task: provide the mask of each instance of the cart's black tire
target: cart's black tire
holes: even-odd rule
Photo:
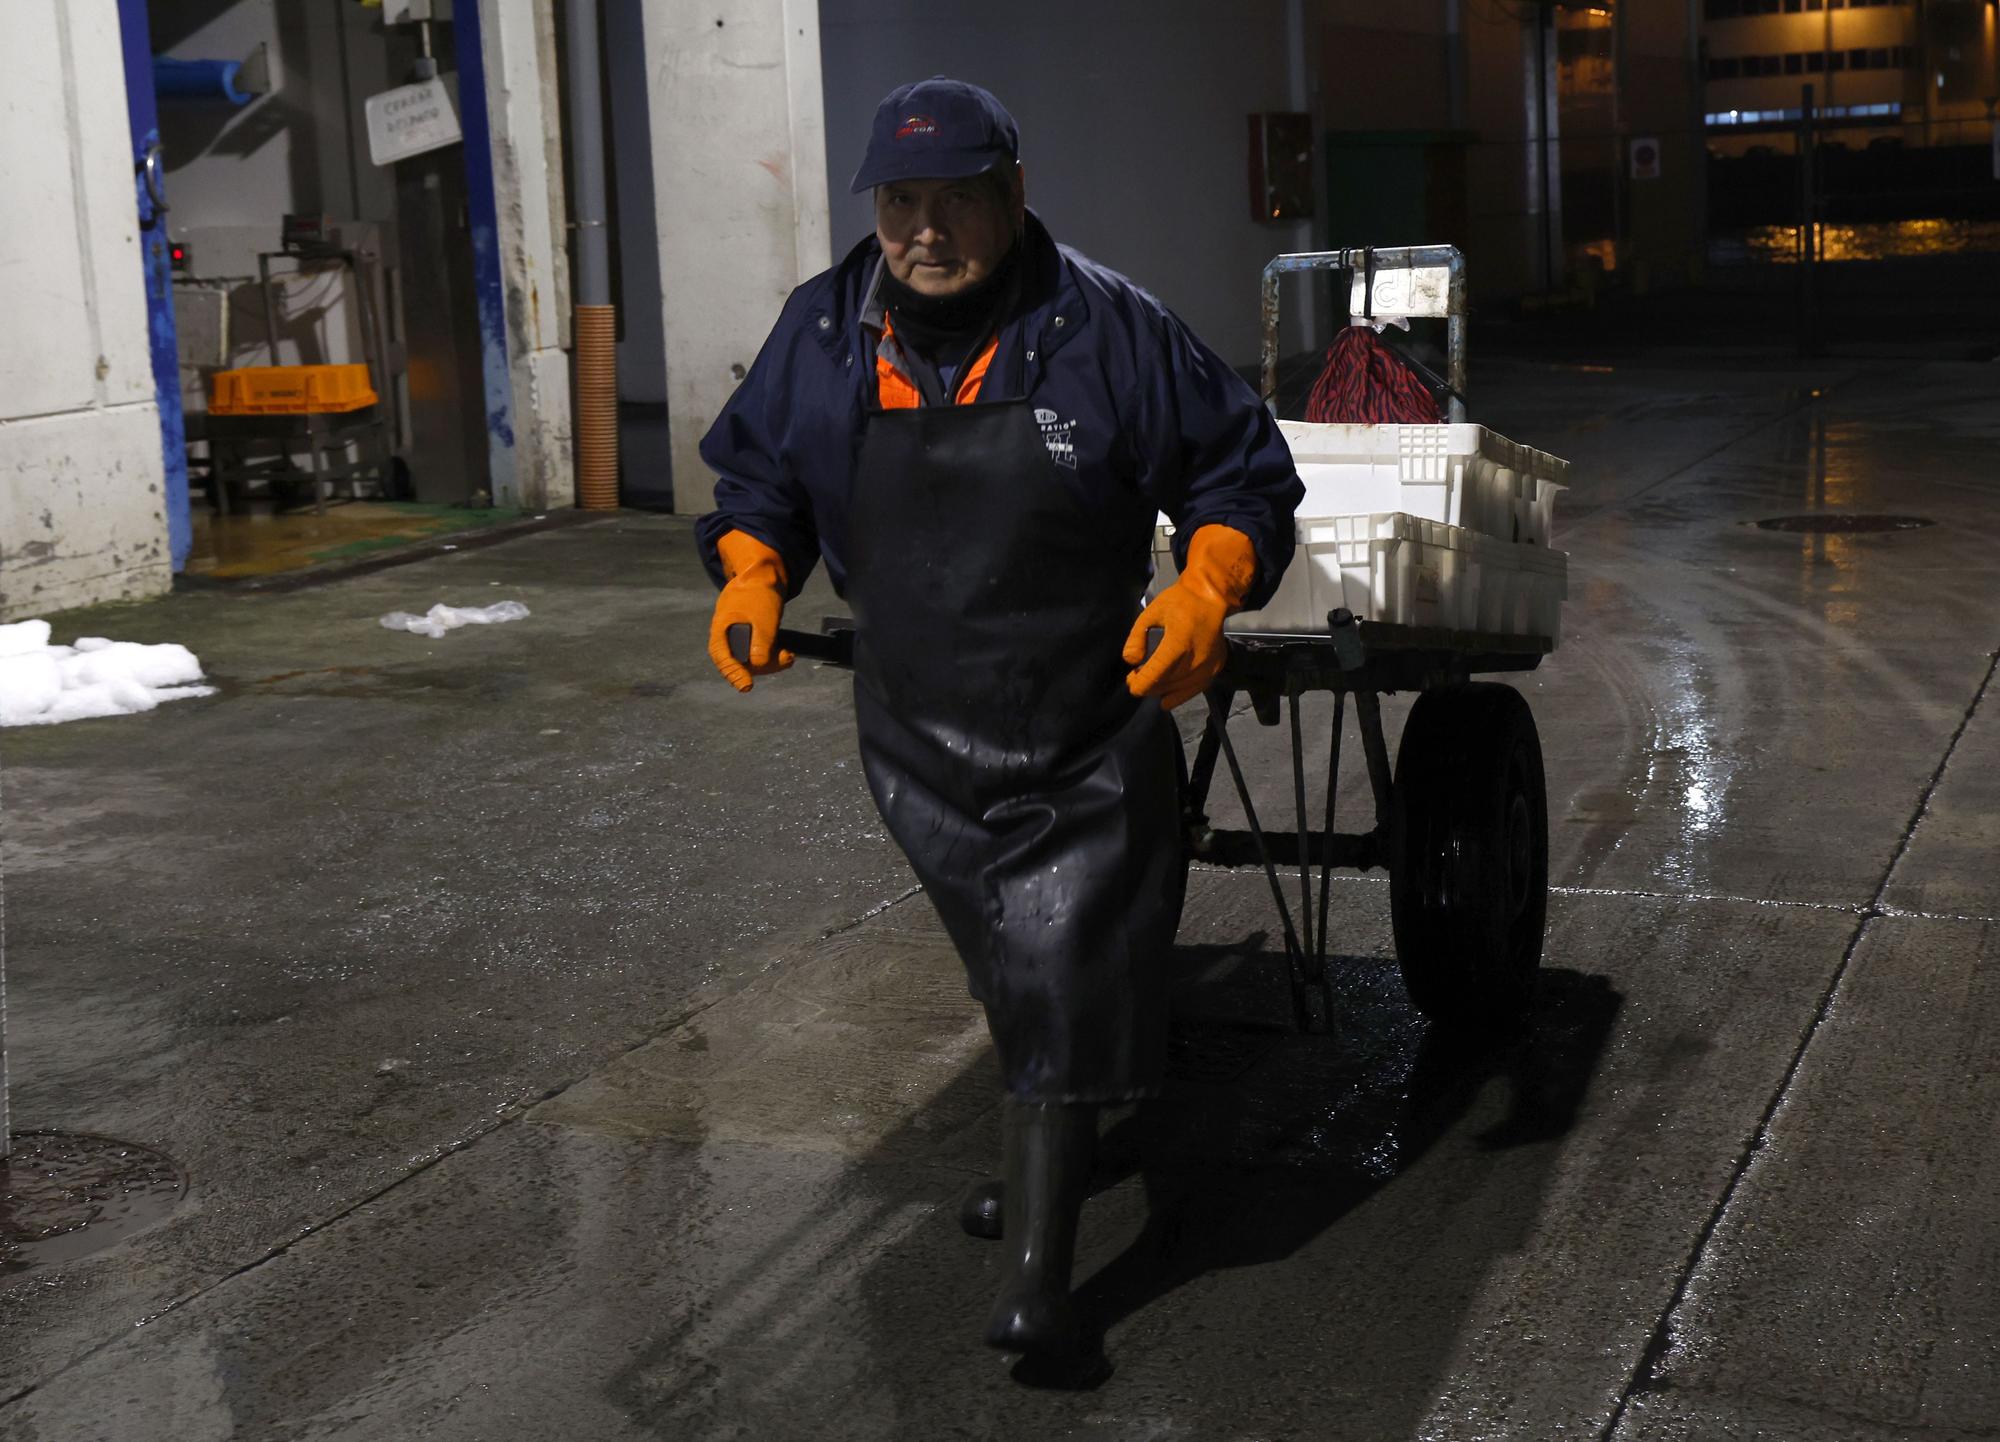
[[[1433,1020],[1454,1026],[1504,1024],[1519,1018],[1531,1000],[1542,951],[1547,905],[1548,863],[1545,777],[1538,734],[1528,703],[1512,687],[1495,683],[1469,683],[1426,690],[1415,702],[1402,735],[1396,768],[1391,840],[1391,913],[1397,956],[1412,1004]]]

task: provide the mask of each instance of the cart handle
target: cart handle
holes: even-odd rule
[[[789,650],[797,655],[844,667],[853,665],[853,632],[851,624],[845,627],[829,627],[823,632],[804,632],[780,628],[776,634],[773,650]],[[731,656],[740,664],[749,665],[752,626],[747,623],[734,623],[727,628],[726,641]]]
[[[829,620],[821,633],[803,632],[781,628],[776,634],[774,650],[789,650],[798,655],[845,667],[852,667],[854,633],[851,622]],[[740,664],[749,665],[751,626],[747,623],[735,623],[726,628],[726,643],[731,656]],[[1164,630],[1160,627],[1150,627],[1145,636],[1145,660],[1150,658],[1163,640]]]
[[[1279,277],[1285,274],[1326,269],[1362,270],[1361,310],[1356,312],[1351,289],[1348,305],[1350,317],[1374,315],[1377,291],[1384,273],[1443,268],[1447,274],[1446,292],[1441,305],[1434,300],[1396,313],[1446,319],[1450,421],[1466,420],[1463,397],[1467,388],[1465,275],[1463,254],[1451,244],[1401,247],[1353,247],[1330,251],[1281,254],[1271,259],[1262,272],[1261,309],[1262,328],[1261,389],[1262,400],[1275,411],[1279,342]]]

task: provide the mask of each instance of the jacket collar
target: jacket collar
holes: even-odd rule
[[[1057,351],[1083,329],[1090,313],[1073,267],[1035,213],[1027,211],[1022,242],[1025,248],[1024,312],[1017,325],[1031,377]],[[872,232],[856,245],[838,265],[821,304],[808,312],[807,325],[830,357],[874,354],[860,333],[864,326],[880,331],[882,310],[877,294],[883,253]]]

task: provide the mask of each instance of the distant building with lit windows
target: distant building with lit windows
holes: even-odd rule
[[[1710,151],[1724,156],[1793,148],[1803,106],[1803,86],[1811,85],[1821,141],[1857,148],[1887,145],[1926,146],[1984,143],[1991,131],[1995,77],[1995,0],[1703,0],[1703,115]]]

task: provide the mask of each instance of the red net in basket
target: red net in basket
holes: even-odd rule
[[[1325,366],[1310,394],[1304,419],[1314,423],[1440,423],[1443,418],[1436,396],[1421,376],[1386,342],[1368,326],[1349,325],[1328,349]]]

